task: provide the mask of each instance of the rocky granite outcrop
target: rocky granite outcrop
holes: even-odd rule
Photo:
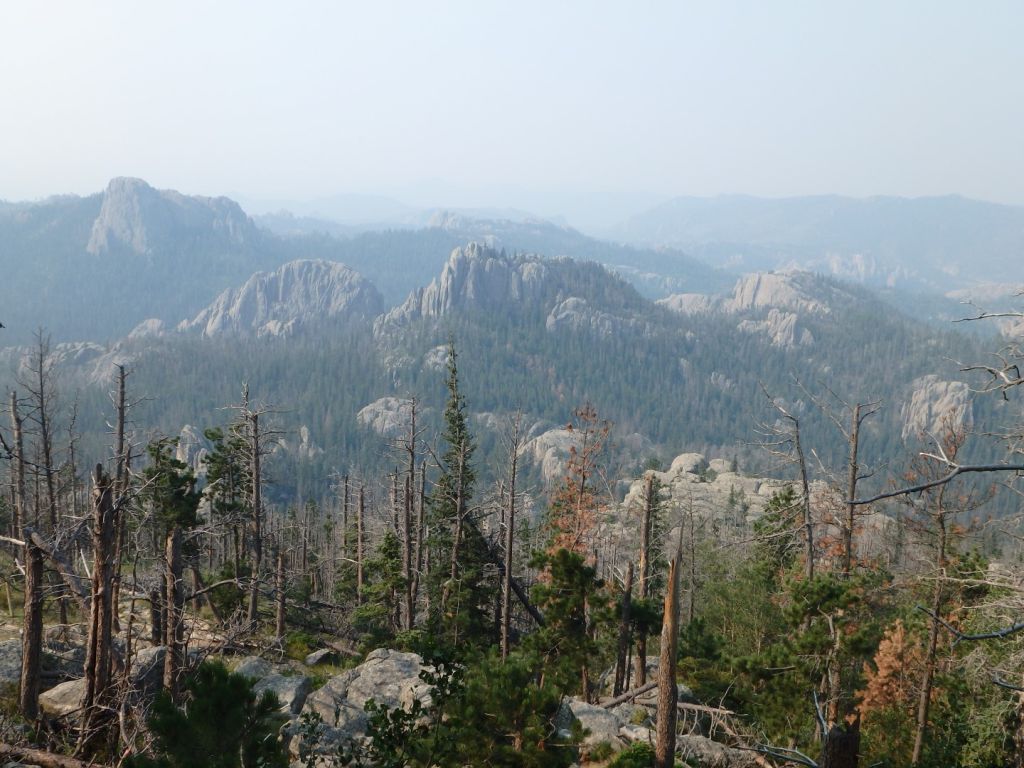
[[[240,288],[226,290],[209,306],[194,317],[179,324],[178,331],[200,333],[204,336],[211,337],[227,334],[283,336],[293,334],[302,327],[333,322],[370,320],[383,309],[383,300],[375,286],[356,272],[343,264],[321,260],[298,260],[287,263],[273,272],[257,272]]]
[[[140,255],[148,254],[167,241],[180,240],[184,231],[198,232],[238,246],[258,239],[258,229],[237,203],[227,198],[195,197],[168,190],[156,190],[141,179],[121,177],[112,179],[105,190],[100,211],[93,224],[86,250],[94,255],[121,250]]]
[[[454,311],[500,313],[515,315],[539,311],[546,313],[548,331],[585,327],[604,333],[642,328],[643,300],[630,285],[598,264],[561,257],[548,258],[533,254],[509,254],[478,242],[471,242],[467,246],[453,250],[440,275],[427,286],[411,293],[405,302],[376,320],[375,332],[385,334],[420,319],[442,317]]]
[[[933,374],[929,374],[912,381],[910,398],[901,408],[901,416],[903,424],[902,433],[903,439],[916,439],[926,435],[941,436],[948,426],[956,428],[965,427],[969,428],[973,423],[973,412],[970,389],[965,382],[943,380]]]

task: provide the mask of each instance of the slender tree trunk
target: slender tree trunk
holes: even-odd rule
[[[937,574],[931,606],[932,616],[926,655],[920,688],[920,693],[916,719],[915,738],[911,765],[917,765],[920,761],[927,729],[930,704],[936,666],[938,639],[940,631],[939,618],[942,614],[945,600],[944,578],[945,580],[947,535],[945,516],[940,504],[935,514],[938,531]]]
[[[655,504],[654,493],[654,473],[648,473],[645,480],[644,501],[639,559],[638,597],[645,600],[648,596],[649,587],[648,580],[650,565],[650,545],[653,523],[653,516]],[[634,671],[632,683],[637,686],[643,685],[646,681],[646,670],[647,636],[645,632],[639,632],[636,639],[636,653],[634,659]]]
[[[178,673],[182,666],[181,636],[182,578],[182,565],[181,548],[182,538],[180,526],[174,525],[168,532],[166,540],[165,558],[166,570],[166,595],[164,599],[164,620],[163,625],[166,649],[163,682],[163,686],[173,699],[178,697]]]
[[[851,573],[855,559],[854,546],[854,533],[856,505],[852,503],[856,496],[859,468],[858,462],[859,440],[859,433],[862,405],[859,403],[854,406],[849,441],[849,452],[847,486],[847,516],[844,533],[844,561],[843,572],[847,577]]]
[[[658,676],[658,698],[656,728],[655,768],[674,768],[674,757],[676,741],[677,707],[678,691],[676,679],[679,626],[679,551],[669,565],[668,582],[665,595]]]
[[[365,492],[364,487],[360,484],[358,499],[356,522],[356,588],[357,604],[362,604],[363,599],[364,577],[364,531],[365,509]]]
[[[416,427],[417,401],[413,397],[410,404],[410,423],[408,437],[406,441],[406,450],[408,454],[408,466],[404,486],[402,529],[402,563],[404,587],[404,612],[405,630],[412,630],[415,617],[413,573],[413,551],[414,545],[413,516],[413,506],[414,486],[416,475]]]
[[[503,660],[507,658],[510,648],[511,596],[513,576],[512,572],[514,549],[517,475],[521,417],[518,413],[513,425],[509,448],[509,496],[506,520],[504,564],[501,611],[501,651]]]
[[[43,552],[26,536],[25,551],[25,567],[26,573],[25,584],[24,617],[22,641],[22,665],[19,704],[20,711],[27,722],[33,723],[38,716],[38,700],[41,684],[41,673],[44,587],[43,578]]]
[[[25,505],[26,493],[23,422],[19,412],[16,391],[10,391],[10,407],[13,437],[14,441],[14,454],[12,462],[13,481],[12,485],[13,495],[13,535],[17,537],[22,535],[22,529],[25,524]]]
[[[283,547],[279,546],[276,556],[276,579],[275,590],[276,604],[275,631],[276,637],[282,641],[285,635],[286,613],[285,568],[285,552]]]
[[[613,696],[618,696],[623,692],[626,681],[626,675],[627,659],[630,642],[630,629],[633,571],[633,565],[631,561],[627,568],[623,591],[616,661],[615,679],[613,689]]]
[[[415,565],[413,577],[413,602],[415,606],[418,602],[420,586],[424,572],[424,556],[425,552],[424,543],[426,532],[425,503],[426,491],[426,462],[421,462],[419,488],[417,502],[417,516],[415,550],[414,559]]]
[[[114,528],[113,485],[110,477],[105,475],[101,465],[96,465],[93,481],[93,519],[92,523],[93,567],[90,607],[90,618],[85,669],[86,690],[83,705],[88,719],[93,717],[92,708],[105,705],[110,680],[113,622],[112,592],[114,549]]]
[[[161,580],[161,586],[152,588],[149,593],[150,611],[150,628],[151,642],[156,646],[163,645],[165,639],[163,628],[163,595],[165,591],[166,577],[162,575]]]
[[[799,421],[792,417],[794,442],[801,482],[805,537],[805,576],[808,581],[814,578],[815,564],[813,523],[808,475],[804,453],[801,442]]]
[[[251,494],[251,512],[250,527],[252,558],[252,569],[249,596],[247,622],[254,630],[258,622],[258,607],[260,576],[262,564],[262,506],[261,447],[260,440],[259,413],[248,412],[250,446]]]

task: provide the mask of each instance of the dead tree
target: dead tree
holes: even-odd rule
[[[365,489],[361,483],[359,490],[357,507],[356,528],[356,588],[357,604],[362,604],[364,581],[364,554],[365,540],[364,536],[365,518]]]
[[[615,676],[613,688],[613,697],[621,694],[625,686],[629,646],[630,642],[631,603],[632,597],[633,563],[629,562],[623,588],[622,604],[620,614],[619,636],[617,648]]]
[[[649,577],[651,565],[651,541],[657,504],[655,488],[655,478],[653,472],[648,472],[645,478],[641,524],[637,591],[639,599],[644,600],[648,597],[650,592]],[[646,669],[647,637],[646,632],[639,632],[636,639],[636,648],[632,685],[641,686],[646,682]]]
[[[676,678],[679,631],[679,594],[680,582],[679,567],[681,546],[669,565],[668,580],[665,596],[659,660],[656,733],[655,768],[673,768],[676,738],[678,688]]]
[[[275,595],[276,601],[275,624],[275,634],[279,641],[284,639],[286,624],[286,602],[285,561],[286,557],[284,547],[279,544],[277,548],[276,559]]]
[[[789,426],[768,426],[763,429],[766,439],[764,447],[774,454],[779,455],[787,448],[790,453],[789,459],[796,463],[801,487],[801,506],[803,514],[803,523],[805,550],[804,576],[809,581],[814,578],[815,568],[814,524],[811,504],[809,478],[806,459],[801,440],[800,421],[791,411],[784,407],[780,399],[770,395],[762,384],[762,389],[771,406]]]
[[[517,472],[520,443],[521,414],[517,413],[513,423],[508,445],[509,461],[508,484],[508,505],[506,519],[505,544],[501,612],[501,648],[502,658],[506,659],[509,653],[510,637],[512,576],[515,529]]]
[[[27,535],[24,546],[25,558],[25,584],[24,617],[22,641],[22,661],[19,708],[24,718],[31,723],[38,717],[38,700],[41,683],[41,672],[44,588],[43,579],[43,552]]]
[[[102,466],[97,465],[93,476],[93,510],[92,525],[93,569],[90,600],[89,625],[85,669],[86,690],[83,699],[83,708],[90,723],[95,716],[94,709],[104,707],[107,702],[111,671],[113,619],[116,608],[112,601],[115,541],[113,492],[114,485],[110,477],[103,472]]]
[[[22,535],[22,527],[25,523],[26,492],[25,479],[25,463],[23,421],[19,411],[19,405],[16,392],[12,390],[10,394],[10,411],[13,441],[13,447],[11,459],[13,504],[12,535],[18,536]]]
[[[164,642],[166,649],[163,676],[163,688],[173,699],[178,697],[178,675],[182,665],[182,632],[181,619],[183,602],[182,583],[183,566],[181,549],[182,541],[182,533],[180,525],[171,525],[168,530],[165,545],[165,575],[166,593],[164,599],[164,618],[163,622]]]

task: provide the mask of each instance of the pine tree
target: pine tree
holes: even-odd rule
[[[493,570],[489,562],[487,545],[476,523],[470,503],[473,495],[475,476],[472,460],[476,445],[468,426],[466,401],[459,388],[457,356],[453,341],[448,343],[448,401],[445,409],[443,439],[446,449],[440,461],[440,473],[429,499],[431,567],[430,578],[430,622],[436,640],[450,643],[455,647],[487,641],[493,633],[493,623],[487,617],[493,604],[496,585]]]

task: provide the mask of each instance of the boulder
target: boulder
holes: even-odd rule
[[[11,684],[15,686],[20,685],[20,679],[22,663],[22,644],[20,638],[0,643],[0,686]]]
[[[366,715],[361,713],[363,719],[361,723],[351,720],[342,720],[337,727],[321,724],[317,725],[311,737],[314,768],[339,768],[341,764],[338,757],[342,750],[353,740],[360,739],[365,735],[366,723]],[[308,763],[303,759],[300,751],[302,747],[302,738],[296,736],[297,728],[293,724],[288,727],[290,739],[288,749],[292,768],[305,768]]]
[[[273,673],[273,668],[270,662],[256,656],[249,656],[244,658],[235,666],[233,671],[237,674],[243,675],[252,680],[257,681],[262,679]]]
[[[298,715],[312,690],[312,680],[305,676],[286,676],[274,673],[260,680],[253,689],[257,696],[261,696],[265,691],[273,692],[280,703],[279,711],[287,714]]]
[[[566,699],[555,719],[555,727],[562,737],[568,737],[571,733],[574,720],[578,721],[585,734],[581,743],[585,746],[595,746],[602,743],[608,743],[616,752],[624,746],[619,734],[623,723],[613,712],[601,706],[587,703],[577,699]]]
[[[333,664],[338,662],[338,652],[331,648],[324,648],[313,652],[306,656],[304,663],[307,666],[315,666],[319,664]]]
[[[730,748],[705,737],[694,735],[684,735],[677,737],[677,751],[683,759],[685,764],[695,764],[707,768],[755,768],[758,764],[758,755],[752,752]]]
[[[164,665],[166,653],[166,646],[157,646],[139,649],[133,658],[130,672],[130,676],[134,688],[145,694],[154,694],[160,690],[162,686]]]
[[[72,716],[80,710],[81,704],[86,688],[86,681],[82,678],[65,682],[40,694],[39,699],[39,706],[43,713],[54,718],[60,718]]]
[[[654,730],[646,726],[630,724],[625,724],[619,730],[619,736],[628,743],[639,742],[644,742],[652,745],[656,743],[656,735]]]

